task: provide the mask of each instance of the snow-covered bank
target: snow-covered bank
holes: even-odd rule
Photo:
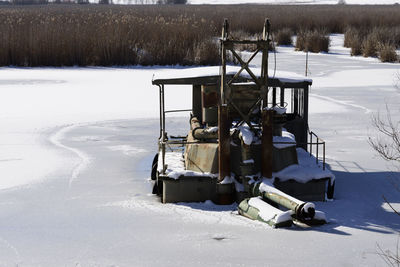
[[[58,172],[59,178],[51,177],[45,182],[18,189],[4,190],[0,193],[0,262],[7,266],[11,263],[21,266],[52,266],[56,265],[75,266],[79,264],[83,266],[152,266],[156,265],[171,266],[224,266],[228,264],[232,266],[265,266],[266,260],[270,266],[285,266],[289,264],[300,266],[324,266],[350,265],[355,266],[381,266],[381,259],[375,254],[377,242],[380,246],[394,249],[400,228],[397,215],[385,207],[381,197],[383,193],[395,203],[400,203],[400,196],[388,180],[381,178],[388,176],[389,172],[354,172],[335,171],[337,187],[334,202],[318,203],[318,208],[325,212],[330,223],[321,227],[306,229],[295,228],[274,230],[265,224],[247,219],[237,214],[236,206],[217,206],[211,203],[162,204],[151,193],[151,185],[148,179],[152,157],[147,153],[156,150],[157,120],[145,120],[141,119],[103,122],[79,125],[68,130],[60,141],[66,148],[79,150],[93,160],[78,176],[70,186],[71,171]],[[174,126],[187,126],[186,118],[174,119]],[[123,146],[128,143],[135,153],[126,153],[126,149],[109,149]],[[155,256],[154,251],[163,251]],[[310,241],[304,246],[304,239]],[[265,250],[269,256],[265,257]]]
[[[158,116],[158,90],[150,84],[154,73],[166,71],[172,68],[141,68],[136,68],[0,68],[0,86],[1,90],[0,105],[0,172],[2,176],[1,189],[29,184],[35,181],[40,181],[64,164],[75,166],[78,159],[70,158],[65,160],[59,155],[65,153],[54,149],[49,142],[49,135],[53,134],[54,127],[104,120],[131,118],[154,118]],[[188,90],[177,89],[170,92],[167,96],[170,104],[169,108],[175,108],[180,105],[179,95]],[[78,154],[73,152],[66,157],[73,157]],[[185,94],[190,96],[190,91]]]

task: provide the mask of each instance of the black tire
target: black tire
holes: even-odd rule
[[[153,160],[151,172],[151,178],[152,180],[156,180],[157,178],[158,161],[158,153],[157,153],[154,158]]]
[[[152,194],[156,194],[156,195],[161,197],[162,199],[163,189],[163,181],[161,180],[157,180],[154,182],[153,191],[152,189]]]
[[[329,179],[328,183],[327,196],[327,198],[332,200],[334,196],[335,182],[335,180],[331,185],[331,181]]]

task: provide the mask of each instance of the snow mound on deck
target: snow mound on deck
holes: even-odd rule
[[[245,125],[243,125],[238,128],[240,131],[239,137],[241,138],[246,145],[251,145],[253,142],[254,137],[254,133],[250,130],[249,126]]]
[[[205,173],[187,170],[186,169],[185,171],[183,154],[180,152],[166,152],[165,155],[165,163],[167,166],[165,173],[168,178],[175,179],[179,179],[180,176],[186,176],[207,177],[217,177],[217,175],[212,173],[204,172]],[[162,170],[162,159],[161,155],[158,159],[158,170],[161,174]]]
[[[331,171],[326,168],[324,171],[320,163],[317,166],[316,162],[316,158],[312,155],[311,155],[302,148],[297,148],[298,161],[300,163],[298,164],[291,165],[278,172],[273,173],[273,178],[278,178],[282,181],[286,181],[292,179],[298,182],[305,183],[310,181],[314,179],[316,180],[326,178],[330,178],[332,184],[335,179],[335,177]]]
[[[296,144],[295,136],[291,133],[286,131],[282,131],[282,136],[273,136],[273,144],[276,148],[280,149],[292,146],[295,146]]]

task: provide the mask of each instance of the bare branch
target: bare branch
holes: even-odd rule
[[[375,138],[369,137],[368,141],[372,148],[385,160],[390,161],[400,162],[400,123],[393,121],[389,107],[386,104],[386,116],[384,119],[379,113],[372,116],[372,122],[373,126],[377,129],[380,134]]]
[[[400,213],[395,209],[393,207],[388,201],[385,197],[384,194],[382,197],[384,200],[395,213],[400,216]]]
[[[397,244],[396,246],[397,250],[396,253],[394,253],[389,250],[385,251],[377,244],[377,246],[378,252],[375,254],[377,254],[385,261],[386,265],[391,266],[400,266],[400,258],[397,256],[399,255],[398,246],[399,240],[397,240]]]
[[[381,258],[384,262],[385,260],[386,265],[391,266],[395,266],[387,256],[387,252],[384,251],[379,245],[378,243],[377,246],[378,249],[380,251],[376,253],[381,257]]]

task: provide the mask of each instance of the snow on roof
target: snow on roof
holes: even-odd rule
[[[288,83],[305,82],[312,83],[312,79],[308,78],[298,74],[292,72],[282,71],[276,71],[276,73],[274,77],[269,76],[269,78],[273,78],[277,79],[281,82],[284,83]],[[269,71],[269,73],[274,73],[271,71]]]
[[[200,78],[211,77],[220,77],[220,66],[210,66],[208,67],[199,67],[191,68],[175,69],[171,69],[158,73],[154,76],[153,81],[161,80],[180,79]],[[312,79],[302,76],[292,72],[280,71],[276,71],[275,76],[269,76],[270,79],[276,79],[283,83],[299,83],[303,82],[312,83]],[[232,76],[236,74],[240,70],[240,66],[227,66],[226,70],[226,74]],[[258,78],[261,72],[261,68],[249,68]],[[244,78],[251,78],[251,77],[246,70],[243,70],[240,76]],[[273,74],[273,69],[268,72]]]
[[[220,75],[220,71],[219,73],[220,67],[218,66],[211,66],[207,67],[200,67],[176,69],[168,69],[164,71],[156,73],[153,80],[175,79],[184,78],[195,78],[207,76],[216,76]]]

